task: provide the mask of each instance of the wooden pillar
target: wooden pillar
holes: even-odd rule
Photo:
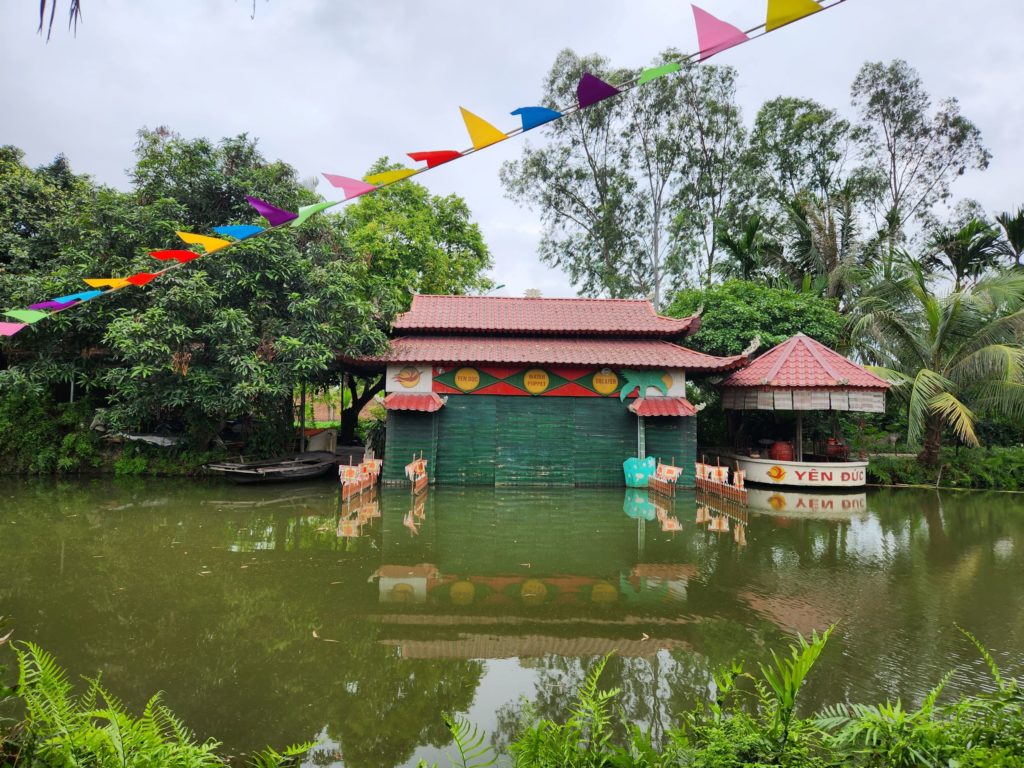
[[[304,453],[306,445],[305,434],[306,397],[306,383],[302,382],[300,390],[300,427],[299,450],[300,453]]]
[[[638,423],[637,453],[637,457],[641,459],[646,458],[645,427],[644,417],[637,415]]]
[[[795,459],[799,462],[803,462],[803,418],[802,411],[796,411]]]

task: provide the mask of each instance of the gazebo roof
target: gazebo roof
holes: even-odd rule
[[[729,388],[831,389],[836,387],[875,390],[887,390],[891,384],[811,338],[799,333],[761,356],[746,367],[732,373],[722,381],[721,387]]]

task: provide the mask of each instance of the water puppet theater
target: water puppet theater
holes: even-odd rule
[[[804,432],[804,413],[825,411],[881,413],[885,411],[885,394],[891,384],[804,334],[797,334],[759,357],[747,366],[728,375],[720,384],[723,408],[741,413],[739,420],[730,418],[732,447],[712,454],[716,461],[744,471],[747,482],[763,485],[808,488],[860,487],[866,484],[867,460],[851,459],[851,450],[838,430],[837,419],[832,420],[831,435],[807,442]]]
[[[699,329],[699,316],[677,319],[659,316],[647,300],[567,299],[416,295],[410,310],[397,318],[389,349],[378,357],[347,361],[362,371],[385,371],[387,423],[383,483],[406,484],[405,467],[412,458],[424,457],[431,483],[447,485],[624,486],[623,461],[643,454],[684,468],[678,484],[693,487],[697,409],[686,400],[687,376],[724,375],[747,364],[746,356],[714,357],[687,348],[680,343]]]

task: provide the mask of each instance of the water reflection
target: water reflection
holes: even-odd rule
[[[12,616],[18,637],[42,642],[78,675],[102,672],[108,686],[137,708],[156,690],[203,735],[217,735],[236,753],[261,745],[319,737],[326,744],[318,762],[351,766],[401,765],[422,756],[432,759],[448,740],[439,712],[467,712],[500,740],[508,738],[521,692],[545,714],[561,715],[592,658],[616,649],[605,682],[623,688],[623,707],[657,734],[680,708],[709,690],[712,669],[738,655],[754,660],[792,635],[841,621],[839,633],[807,687],[809,704],[897,695],[920,696],[949,668],[979,669],[974,653],[952,627],[958,621],[999,651],[1008,670],[1020,672],[1024,645],[1024,506],[1016,497],[895,491],[821,499],[767,496],[763,513],[683,492],[672,499],[650,497],[643,491],[526,491],[434,489],[414,498],[407,489],[372,491],[343,502],[330,483],[275,489],[167,482],[6,483],[0,513],[0,615]]]

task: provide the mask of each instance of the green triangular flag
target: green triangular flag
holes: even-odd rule
[[[677,72],[681,70],[681,65],[674,62],[651,68],[645,69],[638,78],[637,85],[642,85],[650,81],[671,73]]]
[[[301,225],[307,219],[313,215],[333,206],[338,204],[337,202],[327,201],[323,202],[299,207],[297,211],[298,217],[290,223],[291,228]]]
[[[13,317],[27,324],[31,324],[48,317],[50,313],[38,310],[25,309],[23,310],[11,310],[4,313],[6,316]]]

